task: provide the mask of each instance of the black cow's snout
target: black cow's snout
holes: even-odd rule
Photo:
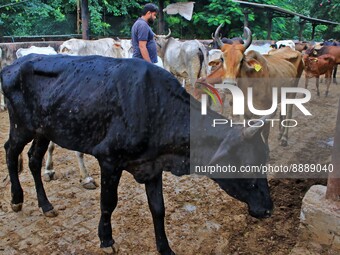
[[[251,216],[259,219],[268,218],[272,215],[273,210],[267,209],[265,210],[249,210],[249,213]]]
[[[262,208],[258,208],[254,210],[254,209],[249,208],[249,212],[250,216],[254,217],[255,218],[259,219],[270,218],[268,217],[272,216],[273,212],[273,207],[271,206],[272,207]],[[270,208],[272,209],[269,209]]]

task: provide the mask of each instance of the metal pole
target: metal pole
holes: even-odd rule
[[[89,13],[88,4],[88,0],[81,0],[81,11],[82,29],[82,39],[89,40]]]
[[[326,195],[326,199],[332,199],[330,200],[340,201],[340,101],[339,103],[338,111],[337,115],[336,130],[334,139],[334,143],[332,153],[332,157],[333,171],[329,173],[328,178],[327,188]]]

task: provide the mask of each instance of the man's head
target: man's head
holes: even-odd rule
[[[157,6],[155,4],[149,3],[145,5],[142,11],[142,15],[146,21],[147,21],[149,25],[153,24],[157,14],[159,10]]]

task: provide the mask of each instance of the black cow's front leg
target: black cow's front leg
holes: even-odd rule
[[[108,253],[117,252],[118,247],[112,237],[111,217],[112,213],[116,207],[118,199],[118,187],[122,172],[122,170],[118,170],[110,163],[105,160],[98,160],[101,168],[101,199],[100,203],[101,211],[101,215],[99,224],[98,229],[98,234],[101,242],[100,246],[103,250],[103,251]]]
[[[162,255],[173,255],[175,254],[171,249],[168,243],[168,240],[165,231],[164,223],[165,211],[163,195],[162,188],[162,173],[155,178],[145,184],[148,201],[149,207],[152,214],[156,239],[157,249]]]
[[[23,149],[25,145],[24,143],[20,144],[16,144],[15,139],[12,139],[10,134],[10,138],[5,144],[6,156],[6,160],[10,179],[11,185],[11,197],[12,195],[11,204],[12,210],[16,212],[21,211],[24,198],[23,193],[22,187],[21,187],[19,179],[18,167],[19,163],[19,156]]]
[[[31,141],[33,137],[31,133],[26,130],[22,129],[16,124],[13,122],[11,122],[9,138],[5,144],[6,156],[6,161],[9,173],[11,185],[11,193],[12,197],[11,202],[11,206],[13,211],[17,212],[21,210],[24,198],[22,188],[20,184],[19,177],[19,156],[22,152],[26,144]]]
[[[30,149],[28,153],[29,159],[29,167],[34,178],[37,195],[39,208],[40,206],[45,216],[49,217],[53,217],[57,216],[57,211],[55,211],[52,205],[49,201],[46,195],[41,177],[42,160],[47,150],[50,141],[44,138],[40,138],[34,140]]]

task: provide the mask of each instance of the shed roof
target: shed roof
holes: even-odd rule
[[[233,2],[241,3],[240,4],[242,7],[246,7],[261,10],[273,13],[274,17],[292,17],[296,16],[300,18],[300,20],[310,22],[314,24],[319,24],[336,25],[340,25],[340,23],[331,21],[314,18],[313,18],[303,15],[272,5],[254,3],[246,2],[245,1],[233,0]]]

